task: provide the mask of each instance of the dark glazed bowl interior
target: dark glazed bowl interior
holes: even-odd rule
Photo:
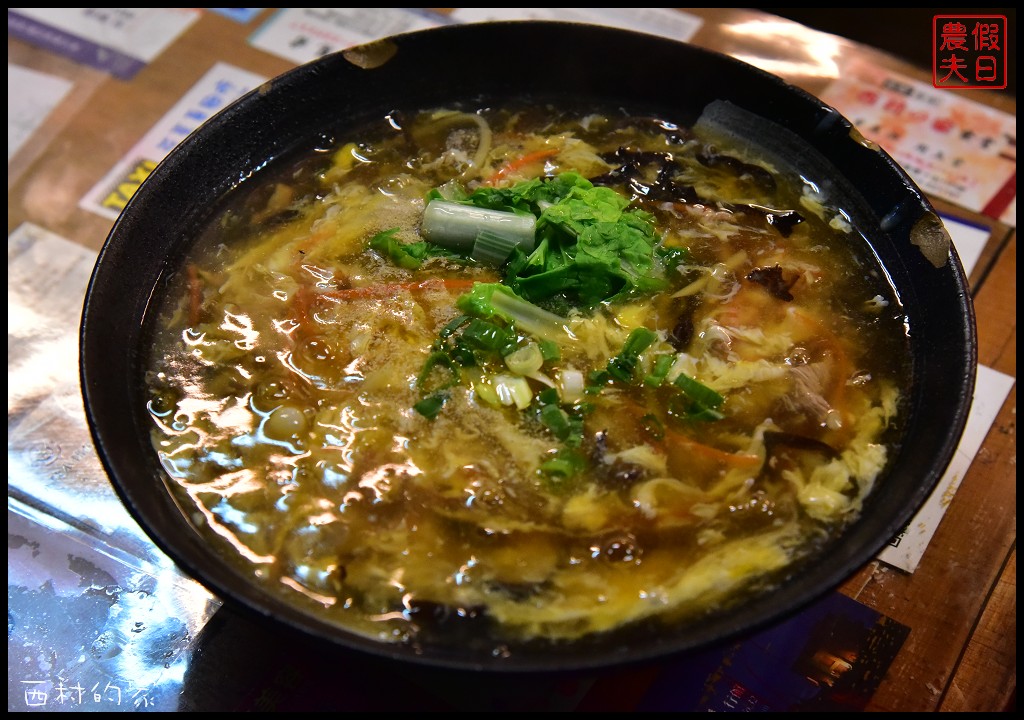
[[[778,78],[723,55],[652,36],[585,25],[530,22],[453,26],[409,34],[323,58],[277,77],[210,120],[169,155],[136,193],[114,226],[101,253],[87,295],[81,331],[81,373],[85,405],[98,453],[126,506],[159,547],[189,573],[228,602],[318,638],[385,657],[464,669],[537,670],[593,668],[696,649],[782,619],[841,584],[901,531],[941,478],[960,438],[972,397],[976,365],[975,319],[962,267],[922,193],[890,157],[864,141],[838,112]],[[641,628],[567,644],[523,646],[503,658],[470,643],[463,649],[385,645],[329,626],[264,593],[208,551],[165,488],[162,469],[151,446],[142,375],[146,320],[162,278],[173,271],[220,198],[283,156],[330,140],[343,131],[396,109],[441,106],[461,99],[491,103],[520,97],[613,104],[691,124],[715,100],[768,129],[762,137],[781,154],[806,154],[812,177],[864,232],[901,298],[910,332],[913,373],[905,435],[855,523],[770,593],[677,630]]]

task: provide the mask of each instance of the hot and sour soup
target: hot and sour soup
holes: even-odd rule
[[[540,104],[513,110],[446,108],[389,116],[301,159],[268,179],[251,180],[204,231],[161,299],[147,371],[152,440],[179,504],[216,553],[269,592],[361,635],[398,643],[443,636],[446,625],[470,623],[495,644],[581,638],[646,621],[687,622],[767,588],[857,517],[898,436],[902,388],[907,386],[906,333],[898,299],[856,226],[813,185],[752,152],[663,119],[614,111],[571,113]]]

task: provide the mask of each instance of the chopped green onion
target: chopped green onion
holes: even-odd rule
[[[661,440],[664,436],[664,426],[657,416],[653,414],[647,414],[641,418],[641,425],[651,438],[657,440]]]
[[[537,372],[542,367],[544,360],[539,347],[537,343],[531,342],[526,345],[505,356],[505,363],[509,369],[519,375],[527,376]]]
[[[584,438],[584,422],[582,417],[574,414],[569,415],[570,430],[569,435],[564,440],[566,445],[573,448],[577,448],[582,445]]]
[[[439,336],[440,339],[446,339],[460,327],[471,320],[471,317],[467,315],[460,315],[450,322],[440,331]]]
[[[594,371],[590,373],[588,377],[589,384],[585,388],[585,392],[589,394],[595,394],[600,393],[603,388],[611,379],[610,373],[606,370]]]
[[[560,440],[566,440],[571,432],[570,420],[568,414],[556,405],[552,404],[542,406],[540,413],[540,421],[546,427]]]
[[[473,385],[475,391],[477,395],[488,404],[494,407],[498,407],[502,404],[498,394],[494,387],[485,382],[478,382]]]
[[[716,421],[724,419],[725,415],[721,412],[714,409],[701,406],[696,402],[687,414],[687,419],[693,421]]]
[[[561,359],[561,352],[558,344],[550,340],[541,340],[539,345],[542,356],[545,362],[552,361],[557,361]]]
[[[435,351],[429,355],[417,379],[417,386],[422,387],[426,384],[434,368],[439,365],[443,366],[448,369],[451,375],[449,382],[442,384],[441,387],[447,387],[456,384],[460,381],[460,376],[459,371],[452,359],[448,354],[440,351]]]
[[[572,449],[563,449],[555,453],[552,457],[541,464],[539,469],[543,473],[549,476],[565,478],[571,478],[583,470],[585,466],[585,460],[580,452]]]
[[[718,408],[723,404],[724,400],[723,396],[705,385],[683,373],[681,373],[673,383],[679,388],[693,401],[707,408]]]
[[[541,405],[557,404],[559,401],[559,396],[557,391],[553,388],[545,388],[537,394],[537,400]]]
[[[607,371],[611,376],[623,382],[631,382],[640,354],[657,339],[657,333],[645,327],[638,327],[631,332],[627,339],[621,352],[609,361]]]
[[[674,363],[675,357],[671,355],[661,355],[656,358],[654,366],[651,372],[644,378],[643,385],[650,387],[659,387],[665,380],[669,371]]]
[[[676,398],[669,406],[670,414],[681,419],[692,421],[717,421],[726,417],[718,409],[724,402],[723,396],[684,373],[675,378],[674,385],[682,391],[682,395]]]
[[[426,397],[414,404],[413,408],[420,414],[428,419],[433,420],[438,415],[448,398],[447,393],[439,392]]]
[[[522,246],[527,253],[533,250],[535,239],[536,218],[532,215],[477,207],[435,199],[431,199],[424,212],[421,228],[423,236],[428,240],[439,245],[468,253],[482,231],[489,231],[514,241],[511,247]]]
[[[449,347],[444,349],[449,355],[453,361],[464,367],[472,367],[478,365],[476,354],[473,348],[469,344],[464,342],[459,338]]]

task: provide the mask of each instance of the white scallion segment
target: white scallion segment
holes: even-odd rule
[[[493,386],[502,405],[510,406],[514,404],[520,410],[528,408],[534,396],[527,380],[523,377],[502,374],[493,377]]]
[[[585,385],[583,373],[576,369],[566,368],[561,371],[559,375],[559,389],[562,402],[571,404],[583,400],[585,389]]]
[[[537,371],[526,376],[549,387],[557,389],[556,382],[543,372]]]
[[[509,257],[518,242],[513,238],[508,238],[488,230],[479,232],[471,253],[472,259],[495,268],[502,266]]]
[[[468,254],[482,231],[489,231],[513,241],[527,253],[534,250],[536,218],[532,216],[465,205],[435,199],[429,202],[424,212],[421,229],[424,237],[430,242]]]

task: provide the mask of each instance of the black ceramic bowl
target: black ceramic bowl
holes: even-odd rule
[[[866,142],[836,110],[778,78],[723,55],[660,38],[592,26],[555,23],[496,23],[446,27],[402,36],[325,57],[276,78],[212,118],[171,153],[135,194],[114,226],[99,257],[85,303],[81,333],[81,376],[86,410],[99,456],[127,507],[157,545],[190,574],[228,602],[303,633],[381,656],[462,669],[535,670],[593,668],[695,649],[776,622],[833,589],[874,557],[906,524],[937,484],[954,452],[968,414],[977,366],[973,309],[962,267],[926,197],[888,155]],[[150,439],[142,377],[146,323],[160,280],[176,268],[188,246],[221,199],[284,156],[393,110],[434,107],[473,97],[492,102],[521,97],[620,105],[691,123],[710,107],[718,123],[746,133],[750,123],[766,148],[798,165],[863,231],[898,292],[910,331],[913,376],[905,433],[857,522],[767,593],[681,629],[635,629],[570,644],[525,646],[502,656],[469,641],[461,647],[433,648],[383,644],[337,629],[266,594],[211,553],[171,498]]]

